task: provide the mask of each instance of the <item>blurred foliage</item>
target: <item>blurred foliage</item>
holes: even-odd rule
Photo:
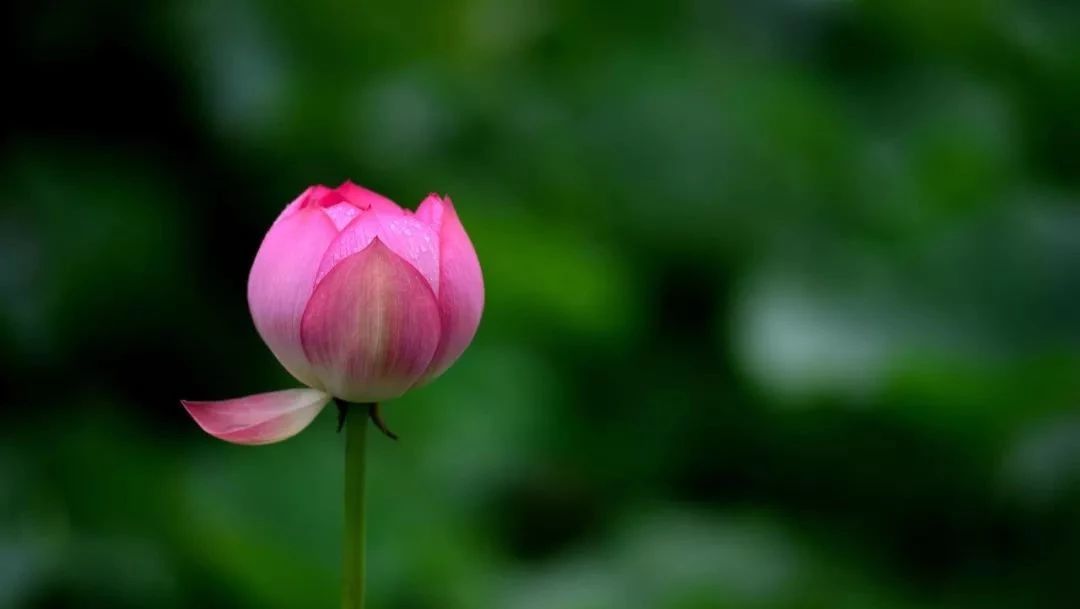
[[[0,190],[0,386],[5,406],[0,437],[0,607],[147,607],[314,608],[338,604],[342,448],[330,410],[293,441],[256,449],[232,447],[203,435],[176,403],[179,397],[224,398],[294,385],[253,332],[244,301],[247,268],[265,230],[280,208],[308,184],[353,179],[410,206],[431,190],[452,194],[486,269],[488,304],[476,343],[443,379],[386,406],[402,442],[372,441],[370,496],[370,603],[377,608],[607,609],[1080,607],[1080,206],[1080,5],[1070,2],[782,0],[653,2],[498,0],[394,3],[104,0],[5,3],[1,41],[13,91],[5,95]]]

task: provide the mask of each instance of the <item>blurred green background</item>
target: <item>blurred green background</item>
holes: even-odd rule
[[[230,446],[200,432],[177,398],[218,399],[296,386],[257,337],[246,310],[246,275],[260,239],[279,210],[308,184],[354,180],[411,207],[430,191],[451,194],[480,255],[488,288],[485,316],[474,345],[442,379],[384,407],[402,441],[371,440],[369,604],[377,609],[1072,608],[1080,606],[1080,9],[1076,2],[795,0],[638,2],[549,0],[345,1],[6,2],[0,39],[6,75],[0,166],[0,608],[328,608],[339,606],[342,450],[332,408],[292,441],[259,449]]]

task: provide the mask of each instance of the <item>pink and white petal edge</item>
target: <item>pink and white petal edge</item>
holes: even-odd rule
[[[306,388],[277,391],[220,401],[197,401],[181,400],[182,404],[200,427],[209,434],[224,441],[245,445],[261,445],[282,441],[295,435],[308,426],[331,399],[330,395],[318,390]]]

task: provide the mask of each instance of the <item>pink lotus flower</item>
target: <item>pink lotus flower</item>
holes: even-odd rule
[[[347,181],[334,190],[321,185],[309,188],[285,208],[269,230],[254,260],[248,283],[249,306],[259,334],[283,366],[308,389],[292,389],[215,402],[182,401],[201,428],[217,438],[240,444],[263,444],[285,440],[304,429],[333,397],[350,402],[372,403],[394,398],[441,375],[463,352],[477,331],[484,300],[482,276],[475,251],[449,199],[430,194],[414,213],[373,192]]]

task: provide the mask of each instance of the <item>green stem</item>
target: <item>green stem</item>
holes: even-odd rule
[[[345,421],[346,447],[345,452],[345,490],[344,501],[345,515],[343,567],[344,572],[343,609],[364,609],[365,559],[365,464],[366,432],[369,410],[374,405],[364,404],[343,404],[339,407],[347,409]]]

